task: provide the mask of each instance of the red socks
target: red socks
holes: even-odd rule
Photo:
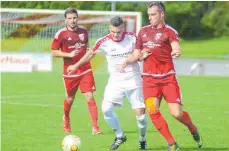
[[[72,105],[72,103],[69,103],[65,98],[64,103],[64,115],[65,117],[69,117],[70,110]]]
[[[97,122],[98,120],[98,113],[97,106],[95,101],[88,101],[88,108],[92,122],[93,127],[97,128],[98,126]],[[69,103],[65,98],[64,103],[64,115],[65,117],[69,117],[70,110],[72,105],[72,103]]]
[[[194,124],[193,124],[191,119],[189,115],[186,111],[183,111],[183,114],[181,118],[179,119],[178,120],[185,125],[186,125],[191,133],[194,133],[197,129]]]
[[[152,122],[156,128],[166,140],[168,143],[169,144],[174,144],[176,142],[172,136],[169,130],[167,123],[164,118],[161,114],[160,112],[157,112],[153,114],[149,114],[150,118],[151,118]]]
[[[91,118],[93,127],[97,128],[98,126],[97,122],[98,120],[98,111],[97,106],[95,101],[88,101],[88,108]]]

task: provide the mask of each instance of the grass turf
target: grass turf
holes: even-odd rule
[[[2,83],[1,84],[1,135],[1,150],[4,151],[61,151],[60,143],[65,135],[62,129],[62,106],[65,95],[61,74],[62,69],[60,61],[55,61],[54,72],[12,73],[2,73],[1,76]],[[168,111],[167,104],[163,101],[161,106],[161,110],[169,125],[170,129],[180,146],[182,151],[196,150],[209,151],[229,151],[229,99],[229,77],[199,77],[179,77],[180,85],[182,89],[184,109],[188,111],[196,124],[204,140],[204,145],[202,149],[197,149],[196,145],[192,139],[186,127],[185,127],[172,118]],[[82,151],[107,151],[113,141],[114,137],[113,132],[104,121],[100,108],[104,89],[107,79],[106,65],[102,62],[95,70],[95,75],[97,90],[95,95],[99,108],[99,124],[104,134],[97,136],[92,136],[91,131],[91,124],[85,101],[83,95],[78,92],[71,111],[72,129],[72,134],[78,135],[82,141]],[[116,110],[120,119],[121,125],[126,134],[128,139],[126,143],[120,147],[119,151],[130,151],[137,150],[138,146],[138,136],[137,125],[134,111],[130,109],[130,105],[125,101],[123,108]],[[147,139],[149,150],[156,151],[164,151],[168,148],[165,141],[159,134],[148,119],[148,124]]]

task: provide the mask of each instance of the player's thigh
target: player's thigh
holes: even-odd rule
[[[74,97],[77,91],[80,84],[80,82],[81,78],[79,77],[75,78],[63,78],[64,85],[66,94],[67,96],[71,96]]]
[[[80,84],[80,89],[82,93],[89,92],[94,92],[96,89],[95,82],[93,74],[93,72],[89,72],[85,74],[84,74],[81,79]]]
[[[151,114],[152,114],[159,111],[161,101],[162,97],[162,91],[160,86],[152,86],[150,87],[143,87],[143,91],[144,99],[146,107],[146,110]]]
[[[178,119],[182,117],[183,113],[182,105],[177,103],[168,103],[169,110],[172,116]]]
[[[104,97],[103,102],[106,101],[113,103],[114,106],[122,106],[124,97],[125,97],[125,92],[124,90],[117,87],[113,86],[109,84],[108,84],[105,89],[104,93]]]
[[[142,87],[138,87],[140,88],[130,89],[132,90],[127,90],[125,94],[126,94],[126,96],[132,107],[132,109],[141,109],[141,108],[145,109],[145,107],[143,95]]]
[[[145,102],[148,98],[153,98],[151,97],[155,98],[155,97],[159,99],[160,101],[162,97],[162,90],[160,86],[152,86],[148,87],[143,87],[143,94]]]
[[[165,99],[167,103],[174,103],[181,104],[182,102],[181,91],[175,76],[176,75],[172,76],[169,82],[164,84],[163,84],[162,88],[162,92]]]

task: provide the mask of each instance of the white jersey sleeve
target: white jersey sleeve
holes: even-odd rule
[[[104,48],[105,49],[103,44],[107,39],[108,41],[108,36],[104,36],[106,37],[99,38],[96,42],[94,47],[93,48],[94,53],[99,53],[104,52]]]

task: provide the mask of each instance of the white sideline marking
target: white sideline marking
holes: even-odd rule
[[[58,96],[66,96],[63,94],[42,94],[38,95],[36,94],[33,94],[29,95],[16,95],[6,96],[2,96],[0,97],[1,99],[8,98],[16,98],[29,97],[45,97],[49,96],[47,97]]]
[[[56,107],[61,108],[64,106],[60,105],[48,104],[43,104],[29,103],[15,102],[1,101],[1,104],[5,104],[18,105],[33,106],[48,107]]]

